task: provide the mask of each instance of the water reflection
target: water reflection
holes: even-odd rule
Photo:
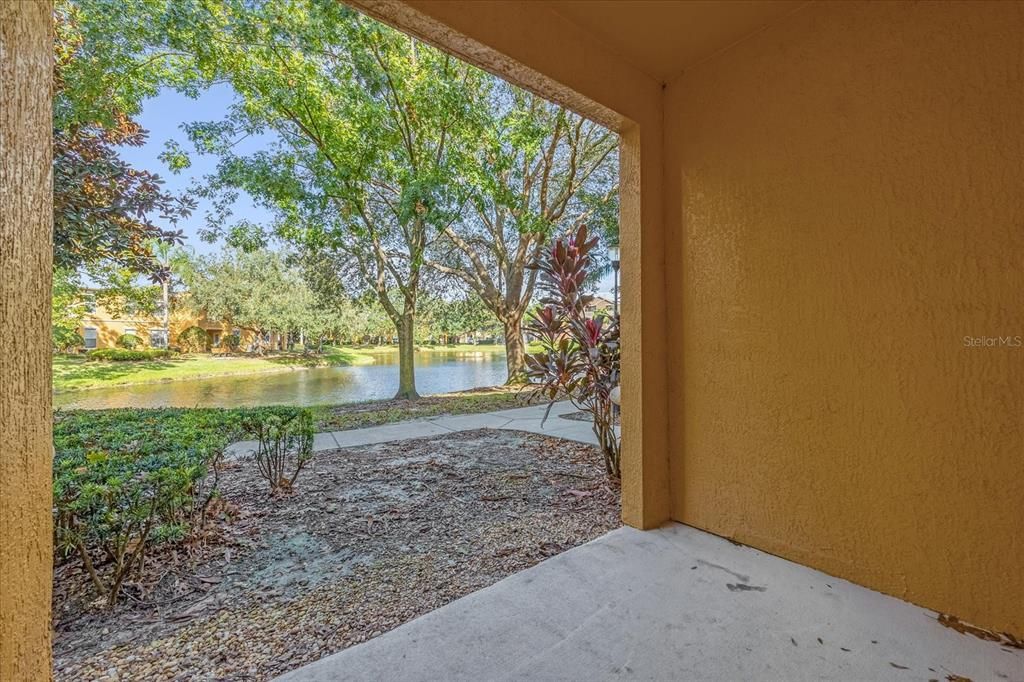
[[[398,357],[396,353],[376,356],[373,365],[322,368],[275,373],[233,376],[62,393],[54,395],[54,406],[69,409],[95,409],[121,407],[222,407],[278,404],[305,405],[337,403],[393,397],[398,387]],[[505,354],[492,352],[435,351],[416,353],[416,389],[422,394],[442,393],[504,383],[506,376]]]

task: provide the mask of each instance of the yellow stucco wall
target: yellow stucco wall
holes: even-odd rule
[[[92,312],[84,313],[79,333],[84,337],[86,327],[96,329],[97,335],[96,348],[116,348],[118,338],[130,329],[142,340],[144,347],[150,347],[149,331],[162,329],[162,323],[155,315],[135,316],[123,312],[110,310],[101,304],[97,304]],[[169,326],[171,347],[178,345],[180,333],[191,327],[199,326],[211,334],[211,345],[208,350],[215,353],[225,352],[230,349],[222,345],[213,346],[213,335],[228,335],[234,327],[227,322],[210,320],[204,315],[198,314],[182,303],[172,306]],[[240,346],[243,350],[255,341],[256,333],[249,329],[240,329]],[[273,333],[270,342],[277,344],[283,341],[283,335]]]
[[[673,518],[988,627],[1024,635],[1024,347],[966,347],[964,337],[1024,336],[1024,3],[812,3],[777,24],[682,74],[666,89],[666,217],[669,234],[669,309],[680,321],[671,351],[669,443]]]

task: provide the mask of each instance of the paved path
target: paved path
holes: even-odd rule
[[[525,431],[593,444],[598,444],[590,422],[564,419],[560,415],[578,411],[568,402],[559,402],[554,405],[546,422],[541,425],[547,405],[540,405],[475,414],[443,416],[351,430],[318,433],[314,436],[313,451],[322,451],[408,439],[436,436],[454,432],[486,428]],[[257,441],[242,441],[228,446],[226,453],[229,457],[238,457],[255,452]]]

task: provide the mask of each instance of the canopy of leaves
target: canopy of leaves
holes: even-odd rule
[[[176,197],[163,190],[160,178],[151,172],[133,168],[118,155],[119,146],[142,146],[147,134],[129,116],[138,110],[141,98],[156,91],[157,76],[138,66],[147,60],[131,39],[132,29],[117,23],[119,12],[102,13],[102,6],[91,5],[85,10],[63,1],[55,9],[55,70],[53,159],[54,209],[54,265],[61,269],[93,268],[93,275],[115,268],[135,272],[148,272],[153,265],[150,245],[154,240],[172,242],[180,240],[180,233],[160,227],[158,220],[172,224],[189,215],[195,204],[188,198]]]

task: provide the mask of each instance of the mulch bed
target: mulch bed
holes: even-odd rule
[[[604,477],[601,454],[590,445],[532,434],[485,429],[316,454],[313,464],[300,475],[293,495],[272,500],[252,461],[228,463],[221,477],[220,521],[182,547],[153,556],[139,582],[128,586],[128,595],[112,613],[96,603],[90,585],[74,561],[58,567],[54,576],[55,675],[57,679],[183,680],[190,679],[267,679],[378,635],[425,613],[619,526],[619,490]]]

